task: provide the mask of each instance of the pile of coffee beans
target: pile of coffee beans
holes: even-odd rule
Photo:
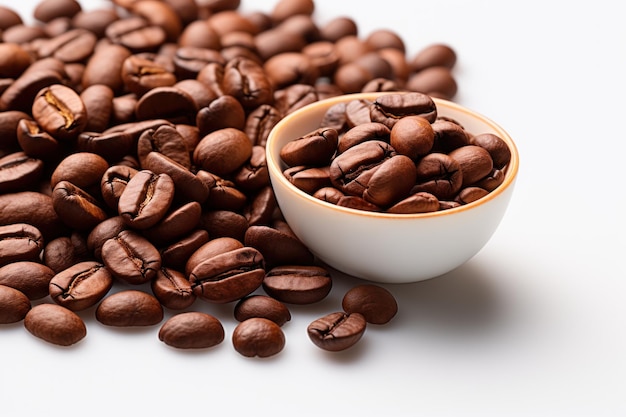
[[[110,7],[85,11],[77,0],[42,0],[33,11],[34,23],[28,24],[10,7],[0,7],[0,323],[22,322],[30,333],[49,342],[69,347],[86,337],[85,314],[93,314],[100,324],[117,327],[161,325],[158,339],[177,348],[207,348],[223,342],[226,332],[217,317],[192,310],[198,299],[211,303],[232,303],[239,325],[233,332],[233,347],[244,356],[271,356],[282,350],[285,342],[281,327],[291,318],[287,305],[317,303],[331,292],[331,275],[295,236],[277,208],[265,161],[265,142],[272,127],[286,115],[307,104],[340,94],[367,91],[414,91],[451,100],[458,90],[452,72],[457,56],[447,44],[428,45],[410,58],[400,37],[390,29],[362,34],[354,20],[343,15],[324,23],[315,22],[313,0],[278,0],[270,12],[241,12],[239,0],[112,0]],[[342,312],[315,321],[308,330],[313,342],[328,350],[343,350],[359,339],[374,309],[375,322],[390,318],[396,305],[389,293],[373,304],[358,301],[378,298],[359,291],[360,296],[350,297]]]
[[[419,92],[385,94],[374,100],[357,99],[332,105],[325,114],[319,128],[286,144],[280,151],[280,157],[288,167],[284,172],[285,177],[295,186],[321,200],[348,208],[398,214],[424,213],[448,209],[476,201],[495,189],[503,182],[505,170],[511,159],[510,149],[500,137],[490,133],[472,134],[456,121],[438,117],[436,104],[430,96]]]

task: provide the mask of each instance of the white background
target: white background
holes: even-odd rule
[[[84,313],[89,335],[75,347],[60,348],[34,338],[19,324],[0,327],[0,415],[24,415],[161,415],[266,414],[282,415],[485,416],[626,416],[626,304],[625,175],[624,154],[625,126],[626,27],[614,1],[570,2],[529,0],[515,3],[491,0],[379,1],[317,0],[315,18],[320,24],[343,14],[356,19],[362,36],[377,28],[393,28],[406,42],[409,56],[433,42],[446,42],[459,53],[455,75],[460,86],[456,101],[500,123],[515,138],[521,154],[519,178],[509,209],[491,242],[467,264],[444,276],[417,284],[388,286],[398,299],[400,312],[388,326],[370,326],[361,342],[351,350],[336,354],[321,351],[307,339],[305,328],[312,319],[340,308],[341,296],[357,279],[337,279],[330,297],[318,305],[292,308],[293,320],[284,326],[288,345],[281,354],[266,360],[244,358],[234,351],[230,339],[235,323],[231,306],[214,306],[198,301],[193,307],[220,317],[226,330],[226,340],[215,348],[194,352],[176,351],[157,340],[158,327],[124,330],[107,328],[93,319],[93,309]],[[276,2],[243,0],[243,11],[269,11]],[[1,1],[29,17],[36,0]],[[84,1],[85,10],[104,4]]]

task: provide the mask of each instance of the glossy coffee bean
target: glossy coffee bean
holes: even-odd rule
[[[170,346],[180,349],[203,349],[212,347],[218,345],[224,340],[225,334],[224,329],[219,319],[209,314],[200,312],[185,312],[174,315],[161,326],[158,336],[161,341]]]
[[[157,299],[150,294],[139,290],[123,290],[107,296],[101,301],[96,310],[96,319],[101,323],[108,326],[119,327],[138,327],[158,325],[163,319],[164,314],[163,308]]]
[[[101,263],[90,261],[84,261],[76,264],[56,274],[51,280],[49,286],[49,292],[50,296],[56,303],[73,311],[78,311],[86,309],[95,305],[109,292],[113,285],[113,278],[107,268]]]
[[[280,326],[291,320],[291,315],[288,308],[281,302],[274,298],[263,295],[252,295],[242,299],[235,305],[234,312],[234,316],[237,321],[242,322],[250,318],[258,317],[268,319],[274,322]]]
[[[278,266],[273,268],[267,272],[263,281],[263,288],[267,294],[276,299],[283,302],[293,304],[312,304],[321,301],[329,294],[332,287],[332,279],[329,272],[325,268],[314,266],[307,266],[287,265],[285,266]]]
[[[72,89],[64,85],[56,84],[40,90],[34,100],[32,107],[33,117],[42,129],[58,140],[68,140],[75,139],[84,129],[87,123],[87,113],[84,105],[79,95]]]
[[[41,232],[35,227],[31,225],[23,223],[18,223],[9,225],[0,226],[0,266],[19,261],[37,261],[44,247],[44,241]]]
[[[156,248],[149,240],[132,230],[123,230],[116,236],[108,240],[102,245],[101,254],[104,263],[113,276],[127,283],[137,285],[149,282],[154,279],[161,267],[162,262],[160,254]]]
[[[430,96],[417,92],[412,92],[404,94],[390,94],[381,96],[376,99],[371,108],[371,117],[372,121],[379,122],[384,124],[391,129],[398,120],[405,116],[414,115],[423,117],[432,123],[436,119],[437,113],[436,105]]]
[[[71,228],[81,231],[88,231],[107,218],[107,214],[96,199],[87,192],[68,181],[61,181],[54,186],[52,193],[52,203],[55,211],[66,225]]]
[[[33,187],[41,178],[43,173],[44,164],[42,160],[30,156],[23,152],[15,152],[0,158],[0,193],[5,193],[19,191]]]
[[[4,285],[18,290],[23,293],[31,300],[38,300],[49,295],[49,283],[55,274],[53,270],[42,263],[30,261],[17,261],[0,267],[0,285]]]
[[[351,288],[345,294],[342,300],[342,307],[346,313],[350,314],[354,313],[358,313],[362,314],[366,321],[373,324],[386,324],[397,314],[398,308],[396,300],[390,291],[378,285],[368,284],[362,284]]]
[[[362,314],[358,313],[335,312],[315,320],[308,325],[307,332],[310,339],[314,344],[322,349],[335,352],[344,350],[349,348],[356,344],[362,337],[366,329],[367,322]]]
[[[307,166],[321,166],[328,165],[337,148],[338,140],[338,132],[334,129],[322,128],[309,133],[299,138],[289,142],[281,148],[280,155],[281,159],[289,166],[296,166],[300,165]]]
[[[163,218],[169,209],[174,198],[174,181],[166,174],[156,174],[148,170],[141,170],[133,175],[127,184],[119,198],[118,207],[118,212],[127,225],[132,228],[139,229],[146,229],[155,225]]]
[[[15,323],[23,320],[26,315],[31,308],[31,303],[28,297],[18,290],[8,286],[0,284],[0,324],[6,324]]]
[[[310,251],[291,231],[280,230],[272,225],[257,225],[249,227],[245,233],[244,242],[247,246],[253,247],[257,249],[262,253],[268,268],[280,265],[312,265],[314,260],[313,254]]]
[[[31,308],[24,318],[24,327],[33,335],[52,344],[63,346],[70,346],[75,344],[82,340],[86,336],[87,332],[86,326],[82,319],[74,312],[66,308],[56,304],[40,304]]]
[[[463,179],[463,186],[465,187],[475,183],[488,175],[493,170],[493,161],[488,151],[482,147],[475,145],[468,145],[456,149],[447,154],[459,164]]]
[[[232,340],[233,346],[237,352],[246,357],[255,357],[264,358],[273,356],[282,351],[285,345],[285,336],[280,326],[271,320],[263,318],[250,318],[238,324],[235,328],[232,335]]]
[[[151,282],[151,288],[154,295],[164,307],[175,310],[182,310],[191,306],[194,302],[196,298],[190,283],[183,273],[171,268],[163,267],[157,273]]]

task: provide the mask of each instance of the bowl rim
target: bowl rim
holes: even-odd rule
[[[401,94],[409,92],[394,92],[354,93],[332,97],[309,104],[289,114],[280,120],[271,130],[266,141],[266,161],[272,180],[276,180],[285,186],[299,198],[307,201],[311,204],[346,214],[383,219],[398,219],[402,220],[448,216],[471,210],[492,201],[514,184],[519,170],[519,152],[515,143],[506,130],[489,118],[475,111],[448,100],[431,97],[437,107],[441,106],[453,109],[470,117],[478,119],[492,128],[500,138],[506,142],[511,152],[511,159],[505,170],[505,177],[502,183],[495,189],[482,198],[467,204],[452,208],[424,213],[394,213],[367,211],[340,206],[318,199],[291,184],[284,175],[281,168],[280,149],[275,149],[276,138],[282,130],[309,111],[323,107],[328,107],[341,102],[363,99],[374,101],[377,97],[387,94]]]

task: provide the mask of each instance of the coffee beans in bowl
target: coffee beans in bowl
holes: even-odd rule
[[[320,259],[330,266],[348,274],[376,282],[399,283],[414,282],[441,275],[463,264],[484,246],[496,229],[510,200],[518,170],[518,157],[515,145],[507,132],[489,119],[457,104],[416,92],[381,92],[343,95],[311,104],[283,118],[271,132],[266,147],[269,172],[279,207],[295,235]]]

